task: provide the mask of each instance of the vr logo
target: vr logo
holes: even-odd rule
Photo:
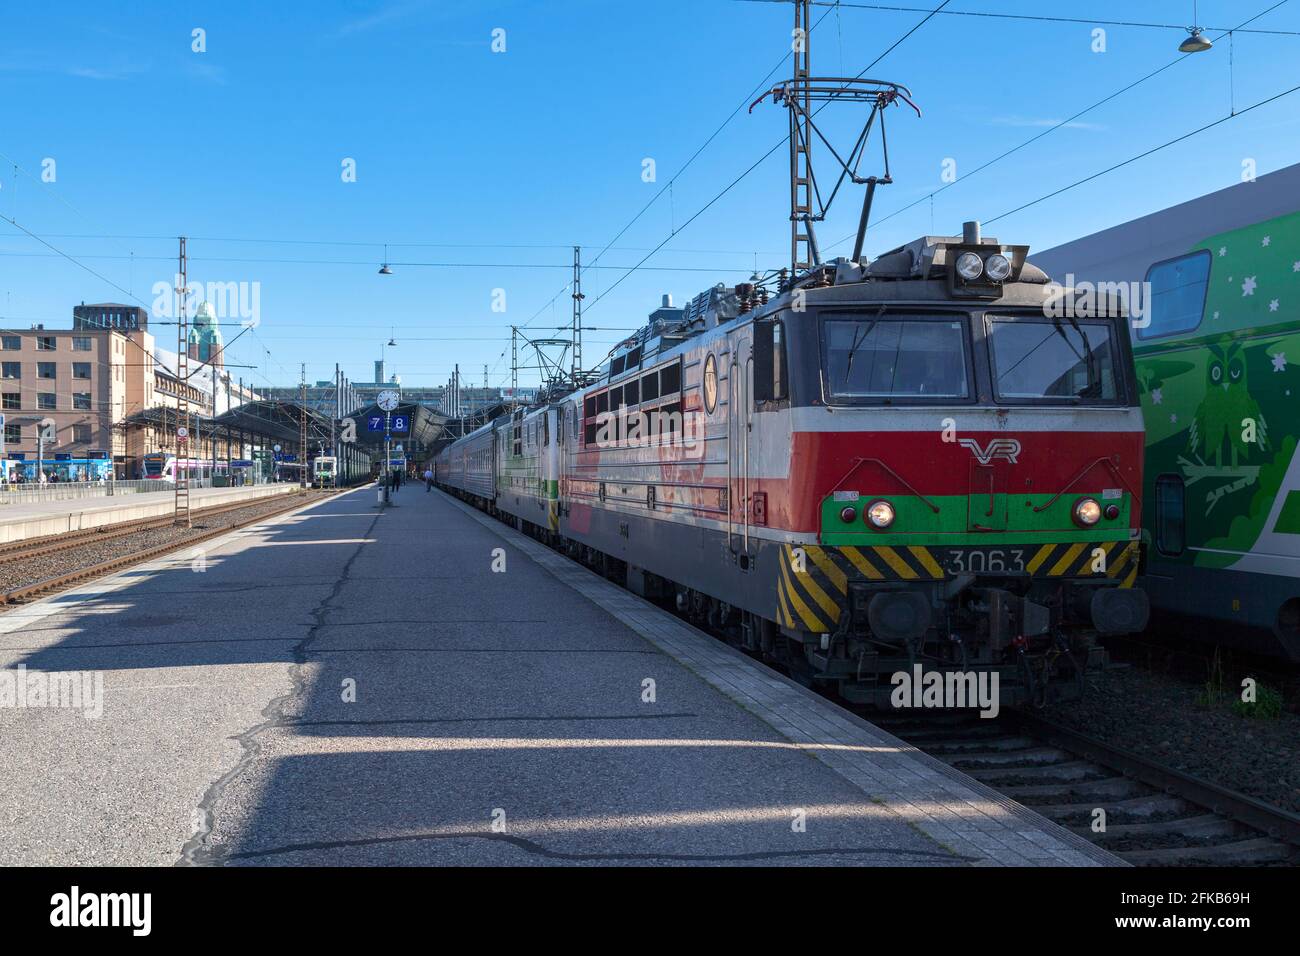
[[[959,444],[970,450],[973,455],[981,465],[987,465],[995,458],[1003,458],[1013,464],[1017,463],[1017,458],[1021,452],[1021,444],[1017,439],[997,438],[991,439],[987,447],[981,447],[978,441],[970,438],[959,439]]]

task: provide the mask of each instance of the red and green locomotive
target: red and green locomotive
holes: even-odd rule
[[[925,237],[864,263],[836,259],[766,293],[758,283],[712,289],[678,310],[667,306],[612,356],[596,382],[501,419],[450,446],[438,460],[440,483],[624,581],[641,594],[674,602],[679,610],[810,682],[832,685],[847,699],[888,708],[902,674],[997,675],[1000,703],[1011,705],[1070,695],[1102,653],[1097,636],[1142,630],[1148,614],[1145,595],[1132,587],[1138,570],[1143,429],[1123,308],[1080,303],[1024,258],[1028,249],[987,240],[971,222],[962,237]]]

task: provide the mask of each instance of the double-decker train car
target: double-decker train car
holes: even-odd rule
[[[1097,635],[1141,630],[1147,618],[1146,597],[1132,586],[1138,570],[1143,430],[1124,315],[1116,307],[1077,309],[1072,294],[1025,260],[1027,249],[983,237],[971,222],[962,237],[925,237],[864,264],[840,259],[778,286],[774,298],[754,284],[712,288],[681,309],[660,308],[646,327],[614,353],[595,383],[501,418],[445,448],[435,461],[438,484],[591,564],[645,596],[674,601],[679,610],[809,682],[829,684],[850,700],[887,707],[902,673],[931,672],[992,677],[1003,704],[1041,701],[1078,692],[1085,669],[1102,657]]]
[[[1151,545],[1140,585],[1151,597],[1155,629],[1179,640],[1196,640],[1300,663],[1300,429],[1295,409],[1300,389],[1300,289],[1300,165],[1295,165],[1060,246],[1035,259],[1051,269],[1071,269],[1079,283],[1129,288],[1137,377],[1147,425],[1145,530]]]

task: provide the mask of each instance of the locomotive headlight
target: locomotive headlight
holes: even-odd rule
[[[888,501],[878,500],[869,505],[864,512],[865,519],[877,529],[885,529],[892,525],[895,518],[895,509]]]
[[[1012,269],[1009,259],[1003,255],[996,253],[986,259],[984,265],[985,273],[989,279],[998,282],[1002,282],[1010,276]]]
[[[965,280],[970,281],[979,278],[984,271],[984,262],[977,253],[967,251],[958,256],[955,265],[956,273]]]
[[[1088,527],[1095,525],[1100,519],[1102,515],[1102,508],[1094,498],[1083,498],[1075,503],[1073,513],[1075,521],[1081,526]]]

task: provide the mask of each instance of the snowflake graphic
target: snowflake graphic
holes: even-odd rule
[[[1257,286],[1256,277],[1254,276],[1248,276],[1242,285],[1242,293],[1243,297],[1253,295]]]

